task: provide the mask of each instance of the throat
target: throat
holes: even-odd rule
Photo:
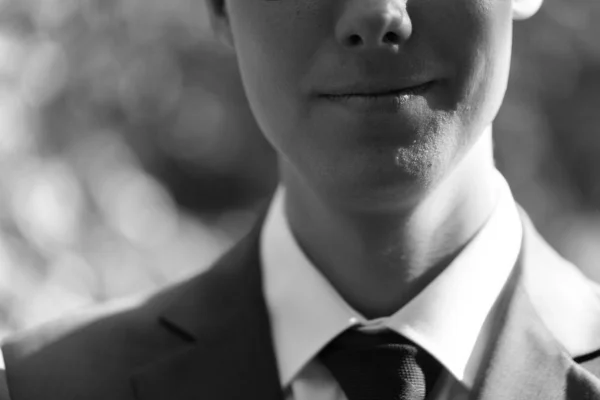
[[[384,247],[382,240],[378,249],[366,245],[364,240],[347,241],[338,236],[339,242],[330,239],[326,251],[314,250],[305,250],[305,253],[310,254],[310,259],[332,286],[349,305],[367,319],[374,319],[390,316],[403,307],[433,281],[453,260],[462,250],[464,246],[448,246],[427,250],[412,249],[396,245],[405,241],[395,239],[393,244]]]
[[[493,163],[490,139],[472,150],[452,172],[413,205],[395,210],[357,212],[356,209],[347,210],[321,196],[302,184],[300,180],[286,182],[286,213],[292,233],[306,256],[348,304],[367,318],[377,318],[391,315],[404,306],[445,270],[485,224],[493,212],[501,193],[497,172]]]

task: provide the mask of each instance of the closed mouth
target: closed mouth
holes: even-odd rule
[[[341,93],[329,94],[325,93],[318,96],[320,97],[333,100],[341,100],[351,98],[358,98],[373,99],[385,97],[398,97],[419,95],[425,92],[435,84],[435,81],[430,81],[416,86],[399,89],[392,89],[380,91],[349,91],[346,93]]]

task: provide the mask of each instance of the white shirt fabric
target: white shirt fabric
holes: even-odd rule
[[[489,330],[494,311],[494,305],[515,264],[519,254],[522,237],[522,225],[511,191],[503,177],[497,173],[500,197],[492,214],[483,227],[450,265],[410,302],[391,316],[374,320],[368,320],[351,308],[313,264],[307,259],[294,238],[285,216],[285,188],[279,187],[272,201],[261,235],[261,255],[265,297],[271,321],[273,339],[282,388],[288,400],[347,400],[344,394],[328,370],[314,358],[327,343],[349,327],[357,326],[369,329],[388,328],[408,338],[426,350],[443,365],[444,370],[430,398],[437,400],[456,400],[467,399],[490,337]]]

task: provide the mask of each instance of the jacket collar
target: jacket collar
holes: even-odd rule
[[[588,392],[584,385],[597,386],[597,379],[591,375],[581,380],[581,368],[573,360],[546,327],[536,312],[528,295],[522,284],[522,268],[515,269],[515,277],[511,280],[505,297],[501,299],[503,308],[502,317],[495,322],[496,341],[486,357],[487,365],[483,366],[474,390],[473,398],[481,400],[508,400],[517,399],[540,400],[572,400],[588,398],[581,395]],[[600,396],[600,386],[593,392],[596,396]]]
[[[190,400],[207,399],[240,400],[245,399],[282,400],[275,357],[272,347],[269,321],[263,297],[258,250],[259,224],[251,233],[207,272],[184,285],[180,294],[160,317],[161,324],[188,343],[187,347],[134,373],[132,380],[136,398],[143,400]]]
[[[272,341],[268,314],[263,296],[261,271],[258,251],[261,221],[250,234],[206,273],[184,285],[179,296],[161,317],[161,323],[187,343],[187,347],[136,372],[131,379],[138,400],[217,400],[238,400],[250,398],[265,400],[281,400],[282,396]],[[598,379],[576,363],[547,327],[547,323],[539,316],[524,283],[531,264],[539,264],[536,268],[554,268],[554,264],[563,262],[558,256],[547,258],[539,256],[539,243],[532,226],[525,219],[525,236],[521,259],[500,300],[502,318],[496,321],[497,340],[489,351],[488,364],[481,372],[475,386],[473,399],[490,400],[518,399],[539,400],[563,400],[600,399],[600,385]],[[575,287],[569,292],[573,295],[590,284],[583,279],[570,281]],[[598,357],[587,361],[594,367],[598,367]],[[575,317],[566,321],[571,324],[581,323]],[[595,320],[600,320],[600,315],[594,314]],[[561,268],[557,268],[559,280]]]
[[[533,399],[555,400],[600,399],[600,380],[583,367],[600,373],[600,359],[596,350],[600,348],[600,297],[592,288],[592,284],[573,266],[566,262],[547,245],[536,231],[526,214],[522,212],[524,231],[523,243],[519,261],[500,301],[504,310],[500,319],[495,321],[497,338],[487,357],[488,363],[482,370],[473,398],[483,400]],[[578,356],[584,363],[574,361]]]

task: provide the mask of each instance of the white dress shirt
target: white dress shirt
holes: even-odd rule
[[[483,227],[448,267],[409,303],[389,317],[369,320],[353,310],[304,254],[293,236],[285,216],[285,188],[279,187],[274,197],[261,234],[261,255],[265,297],[271,320],[272,331],[281,384],[288,400],[346,400],[344,393],[328,371],[315,357],[328,342],[351,326],[361,326],[369,329],[388,328],[408,338],[426,350],[443,365],[444,370],[430,397],[436,400],[466,399],[480,365],[482,356],[490,338],[489,329],[496,301],[516,262],[520,249],[523,231],[518,211],[507,182],[497,173],[500,197],[492,214]]]

